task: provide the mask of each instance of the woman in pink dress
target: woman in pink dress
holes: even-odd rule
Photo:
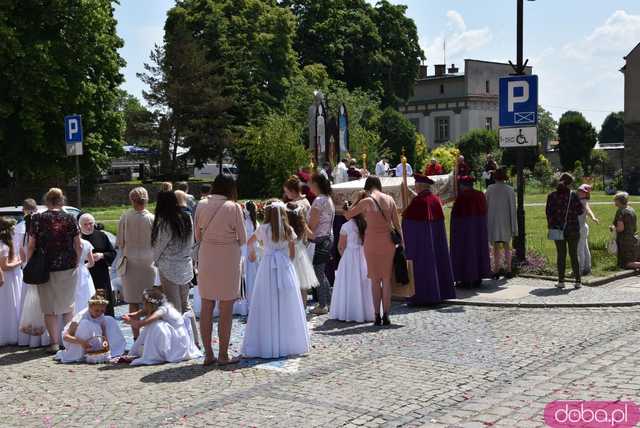
[[[237,195],[236,183],[232,177],[227,175],[219,175],[214,182],[211,196],[199,202],[195,220],[195,240],[201,243],[198,255],[198,287],[201,298],[200,328],[205,354],[204,365],[210,365],[216,362],[220,365],[236,363],[238,359],[229,357],[228,352],[232,322],[233,303],[240,297],[241,275],[241,247],[247,242],[243,211],[240,205],[236,203]],[[217,361],[211,346],[213,315],[216,300],[220,302],[220,317],[218,325],[219,353]]]
[[[372,292],[375,314],[375,325],[390,325],[389,313],[391,305],[391,298],[393,274],[393,262],[395,251],[395,245],[391,239],[391,226],[395,227],[397,231],[401,232],[401,228],[396,204],[393,198],[381,192],[382,187],[379,177],[369,176],[365,183],[365,190],[370,196],[361,200],[344,214],[348,221],[360,214],[364,215],[367,225],[364,242],[365,258],[367,262],[368,276],[372,283]],[[380,308],[382,302],[383,316],[380,316]]]

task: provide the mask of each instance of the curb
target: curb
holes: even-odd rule
[[[606,302],[587,302],[565,303],[544,303],[522,302],[513,302],[497,301],[493,302],[485,301],[471,301],[455,299],[443,301],[442,305],[447,306],[466,306],[489,307],[523,308],[593,308],[616,307],[621,307],[640,306],[640,301]]]
[[[583,281],[582,285],[593,287],[604,285],[615,281],[632,277],[636,275],[636,272],[632,270],[626,270],[603,277],[598,277],[591,280]],[[541,275],[525,274],[519,274],[518,277],[524,278],[544,280],[557,282],[558,278],[554,276]],[[572,279],[568,279],[564,281],[570,283],[576,282]]]

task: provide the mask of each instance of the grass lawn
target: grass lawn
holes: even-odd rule
[[[592,255],[593,275],[602,276],[616,270],[616,257],[609,255],[606,249],[606,245],[610,237],[608,226],[612,222],[615,211],[612,201],[612,197],[600,193],[592,195],[592,202],[603,203],[607,204],[593,204],[592,209],[600,221],[599,225],[590,222],[590,236],[589,240]],[[556,265],[556,255],[554,242],[547,240],[547,230],[544,204],[546,200],[546,194],[528,194],[525,198],[525,204],[543,204],[525,207],[526,218],[527,246],[528,251],[533,251],[546,259],[546,267],[540,273],[553,275],[557,274]],[[116,234],[119,217],[129,206],[110,206],[108,207],[91,207],[84,209],[93,214],[97,221],[105,225],[105,229]],[[445,209],[448,228],[450,209]],[[640,203],[640,197],[632,197],[630,201]],[[153,211],[154,205],[150,204],[149,210]]]

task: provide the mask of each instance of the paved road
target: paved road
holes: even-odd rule
[[[432,309],[397,308],[392,329],[328,321],[325,317],[311,320],[313,351],[304,358],[266,362],[250,361],[233,370],[204,369],[196,362],[150,367],[59,365],[38,350],[0,349],[1,427],[125,427],[224,426],[231,427],[278,426],[292,427],[377,426],[543,427],[542,408],[553,399],[637,399],[640,391],[640,316],[638,308],[504,308],[451,306]],[[244,327],[241,318],[234,323],[234,348],[238,348]]]

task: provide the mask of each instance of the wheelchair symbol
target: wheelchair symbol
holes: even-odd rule
[[[527,143],[527,140],[525,136],[523,135],[522,130],[521,128],[519,131],[519,133],[516,138],[516,143],[520,145],[523,145]]]

